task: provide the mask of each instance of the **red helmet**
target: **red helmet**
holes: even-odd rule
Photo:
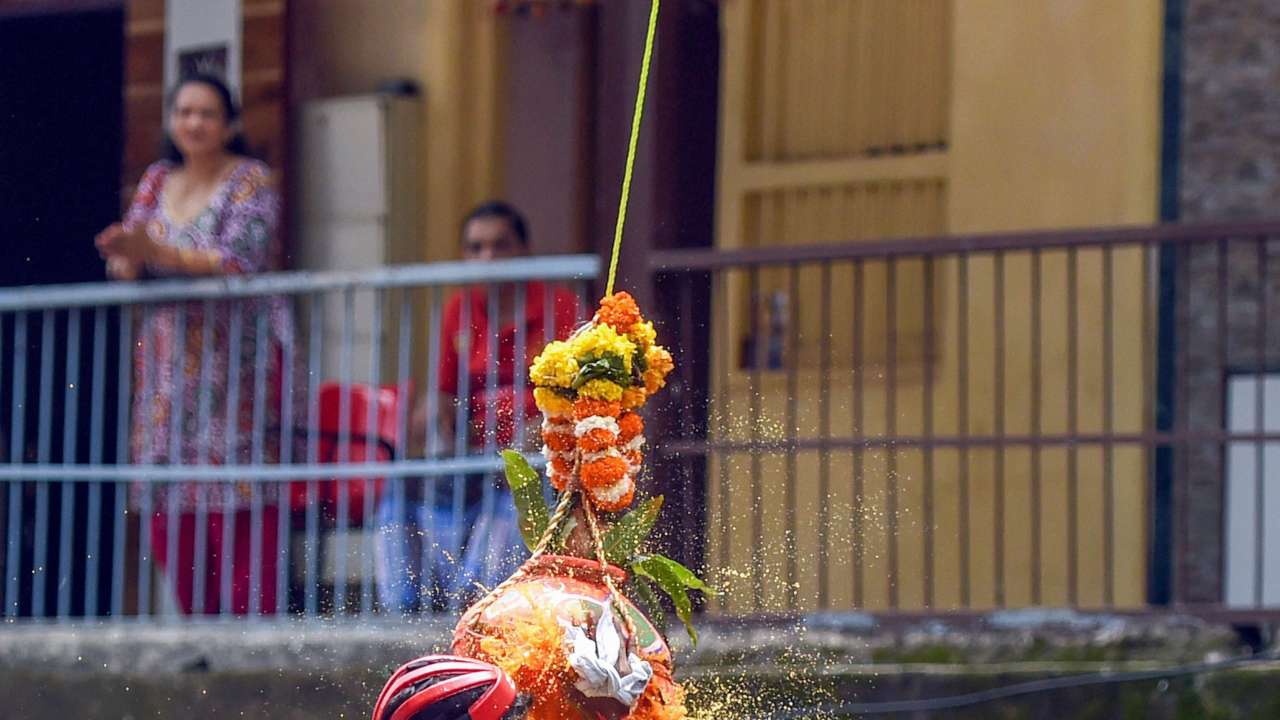
[[[371,720],[518,720],[527,709],[525,699],[519,696],[512,680],[505,672],[491,664],[469,658],[443,655],[433,655],[422,657],[404,665],[392,674],[380,694]]]

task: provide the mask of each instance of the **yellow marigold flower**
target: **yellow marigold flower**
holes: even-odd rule
[[[645,321],[633,325],[629,331],[628,335],[639,347],[647,349],[655,343],[656,339],[656,332],[651,321]]]
[[[622,397],[624,389],[615,383],[602,379],[596,379],[588,382],[581,386],[578,391],[579,397],[603,400],[611,402],[618,402]]]
[[[578,371],[578,363],[574,355],[573,348],[565,341],[552,341],[534,361],[530,368],[530,378],[535,386],[567,388],[571,386]]]
[[[625,371],[630,374],[632,365],[632,356],[636,349],[636,345],[624,335],[620,335],[612,326],[601,324],[597,324],[578,334],[568,341],[572,347],[574,357],[580,359],[590,356],[601,357],[612,355],[621,358]]]
[[[535,404],[540,411],[549,415],[570,415],[573,410],[573,400],[547,387],[539,387],[534,389]]]

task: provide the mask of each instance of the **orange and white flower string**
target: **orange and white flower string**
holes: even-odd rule
[[[575,476],[595,509],[614,513],[631,505],[643,460],[644,424],[637,411],[651,395],[661,389],[674,364],[669,351],[658,345],[652,323],[645,320],[629,293],[621,292],[603,299],[592,321],[567,340],[550,343],[529,368],[537,405],[544,415],[542,431],[549,480],[557,490],[563,490]]]

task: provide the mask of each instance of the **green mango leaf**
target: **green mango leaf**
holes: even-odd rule
[[[527,547],[532,551],[549,525],[549,513],[542,494],[541,478],[519,451],[509,450],[501,451],[505,464],[505,474],[516,507],[520,532]]]
[[[603,541],[606,557],[610,563],[621,565],[628,562],[651,532],[664,501],[662,495],[647,499],[636,508],[625,515],[605,534]]]
[[[632,566],[633,572],[640,577],[650,579],[666,594],[672,599],[677,615],[683,623],[695,647],[698,641],[697,633],[692,624],[692,603],[688,595],[688,589],[698,589],[708,592],[707,586],[683,565],[667,557],[660,555],[640,556]]]
[[[664,634],[667,630],[667,614],[657,595],[653,584],[646,578],[638,574],[632,574],[631,583],[633,591],[632,596],[638,600],[641,607],[654,625]]]
[[[589,381],[597,379],[605,379],[616,383],[624,387],[630,386],[631,378],[625,369],[623,359],[613,355],[607,355],[602,357],[587,357],[579,366],[578,372],[572,384],[574,390],[579,389]]]
[[[709,596],[716,596],[716,591],[685,566],[678,562],[664,556],[658,555],[654,557],[660,558],[668,563],[672,571],[686,588],[697,590]]]

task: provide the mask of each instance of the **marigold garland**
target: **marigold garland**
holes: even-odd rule
[[[530,376],[535,386],[542,388],[570,388],[579,371],[578,363],[573,353],[573,348],[565,341],[553,341],[546,346],[543,351],[534,361],[530,368]],[[535,391],[535,401],[537,396]]]
[[[584,434],[576,440],[577,447],[585,453],[596,453],[603,452],[616,445],[618,441],[617,435],[605,429],[594,429]],[[572,436],[570,436],[571,442],[572,449]]]
[[[565,433],[544,431],[543,436],[544,442],[551,451],[559,453],[572,452],[576,446],[577,442],[572,433]]]
[[[573,354],[580,366],[592,358],[601,358],[612,357],[620,359],[626,372],[630,373],[633,357],[636,351],[636,344],[628,337],[619,333],[610,325],[592,325],[577,334],[568,341],[573,350]]]
[[[560,491],[576,476],[590,501],[599,510],[610,512],[625,510],[634,499],[635,483],[643,464],[643,422],[637,412],[651,395],[662,389],[674,365],[671,354],[657,343],[654,324],[644,318],[633,298],[623,291],[603,299],[591,322],[566,340],[550,343],[529,367],[536,405],[544,413],[543,438],[550,483]]]
[[[667,375],[674,367],[674,362],[669,352],[661,346],[651,346],[646,353],[646,361],[648,368],[643,375],[643,379],[646,393],[652,395],[665,386],[665,379]]]
[[[633,325],[628,333],[629,337],[640,347],[648,347],[653,346],[656,342],[656,331],[651,321],[645,321]]]
[[[634,481],[630,475],[626,475],[620,480],[613,484],[597,488],[591,493],[592,500],[599,509],[608,512],[617,512],[630,506],[634,499],[635,489]]]

